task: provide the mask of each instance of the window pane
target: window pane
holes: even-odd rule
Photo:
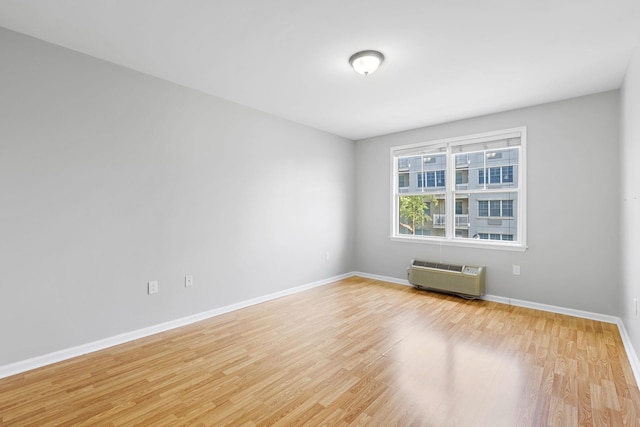
[[[489,215],[488,201],[479,201],[478,204],[478,216],[483,217],[488,217]]]
[[[473,152],[456,155],[456,170],[464,168],[471,177],[473,184],[463,189],[483,189],[487,184],[491,185],[492,189],[499,188],[512,188],[517,187],[517,169],[519,158],[519,147],[508,148],[510,149]]]
[[[457,189],[460,189],[460,186],[463,185],[465,186],[462,189],[468,188],[466,186],[468,183],[468,171],[467,169],[463,169],[461,170],[457,170],[456,173],[456,183]]]
[[[469,163],[469,159],[467,154],[456,154],[455,157],[455,164],[456,168],[460,168],[463,167],[468,168]]]
[[[397,232],[402,235],[420,235],[441,236],[445,236],[445,198],[444,194],[424,195],[399,196],[398,205],[399,210],[398,215],[399,220]]]
[[[489,216],[492,217],[499,217],[501,216],[500,209],[501,201],[499,200],[492,200],[490,201],[489,202]]]
[[[436,181],[435,180],[435,172],[428,172],[426,173],[427,179],[427,187],[433,188],[437,185],[435,185]]]
[[[489,183],[492,184],[499,184],[501,176],[499,167],[494,167],[489,169]]]
[[[485,238],[481,236],[486,235],[488,240],[504,240],[513,241],[517,240],[517,193],[484,192],[482,193],[469,194],[469,207],[474,209],[477,205],[478,212],[469,211],[469,219],[468,234],[470,238]],[[492,200],[483,200],[481,199],[488,196]],[[493,239],[490,235],[494,234]]]
[[[462,214],[463,208],[463,201],[461,200],[456,200],[455,211],[456,209],[456,215],[458,215]]]
[[[438,194],[433,196],[432,195],[431,220],[429,224],[434,230],[431,235],[445,236],[446,219],[445,198],[445,194]]]
[[[503,200],[502,203],[502,217],[513,217],[513,201],[511,200]]]
[[[409,187],[409,173],[400,173],[398,176],[398,185],[400,189],[402,189],[408,187]]]
[[[500,151],[500,158],[488,159],[487,162],[493,167],[494,165],[500,169],[500,177],[495,180],[495,184],[501,184],[500,188],[510,188],[517,187],[517,168],[519,164],[519,148],[514,147],[514,148],[505,149]],[[491,183],[494,184],[493,177]]]
[[[469,208],[469,194],[457,194],[455,200],[455,214],[454,218],[455,222],[454,224],[455,236],[457,238],[469,238],[469,225],[470,221]]]
[[[446,155],[444,154],[430,154],[432,155],[427,155],[423,156],[423,162],[425,163],[425,167],[427,167],[426,163],[427,164],[434,165],[436,169],[442,169],[446,167]],[[430,168],[434,166],[428,166]]]
[[[409,167],[410,158],[408,157],[400,157],[402,158],[398,158],[398,170],[400,171],[407,170]]]
[[[512,183],[513,181],[513,166],[504,166],[502,169],[502,182],[505,183]]]
[[[436,153],[432,154],[426,154],[406,156],[397,158],[396,164],[398,176],[398,193],[410,193],[423,192],[445,187],[447,160],[446,154]]]

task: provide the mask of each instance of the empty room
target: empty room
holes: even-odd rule
[[[0,14],[0,426],[537,426],[640,426],[640,57],[640,3],[635,0],[459,1],[157,1],[2,0]]]

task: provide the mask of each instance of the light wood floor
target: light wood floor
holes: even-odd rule
[[[640,426],[640,395],[615,325],[482,301],[472,301],[361,278],[352,278],[224,315],[147,338],[0,380],[0,425],[32,426],[65,425],[150,425],[157,426],[202,425],[211,426],[296,425],[447,426]]]

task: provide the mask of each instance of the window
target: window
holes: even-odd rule
[[[489,215],[488,205],[488,201],[479,201],[478,214],[478,216],[483,217],[488,217]]]
[[[399,187],[401,188],[405,188],[409,187],[409,173],[400,173],[398,177],[399,179]]]
[[[500,172],[500,168],[495,167],[493,168],[489,168],[489,184],[499,184],[501,176]]]
[[[425,187],[425,181],[427,188],[445,187],[445,170],[438,170],[434,171],[422,172],[418,173],[418,187],[421,188]]]
[[[507,130],[391,148],[393,170],[391,239],[444,243],[468,246],[489,245],[525,249],[525,158],[526,128],[517,128]]]
[[[503,217],[507,218],[513,216],[513,200],[478,200],[478,217],[496,217],[500,218]]]
[[[513,200],[502,200],[501,203],[501,217],[513,217]]]
[[[488,180],[486,183],[491,184],[513,183],[513,166],[503,166],[501,167],[494,167],[483,169],[478,170],[478,184],[485,184],[485,180],[485,176],[488,176]]]
[[[502,176],[501,182],[504,183],[509,183],[513,182],[513,166],[503,166],[505,167],[501,167],[501,178]]]
[[[468,184],[468,169],[464,169],[466,170],[457,170],[456,173],[456,184],[457,186],[461,185],[465,185]]]

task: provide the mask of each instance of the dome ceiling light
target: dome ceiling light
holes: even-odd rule
[[[356,72],[365,76],[371,74],[377,70],[384,60],[384,55],[380,52],[373,50],[364,50],[366,51],[361,51],[354,54],[350,57],[349,62]]]

